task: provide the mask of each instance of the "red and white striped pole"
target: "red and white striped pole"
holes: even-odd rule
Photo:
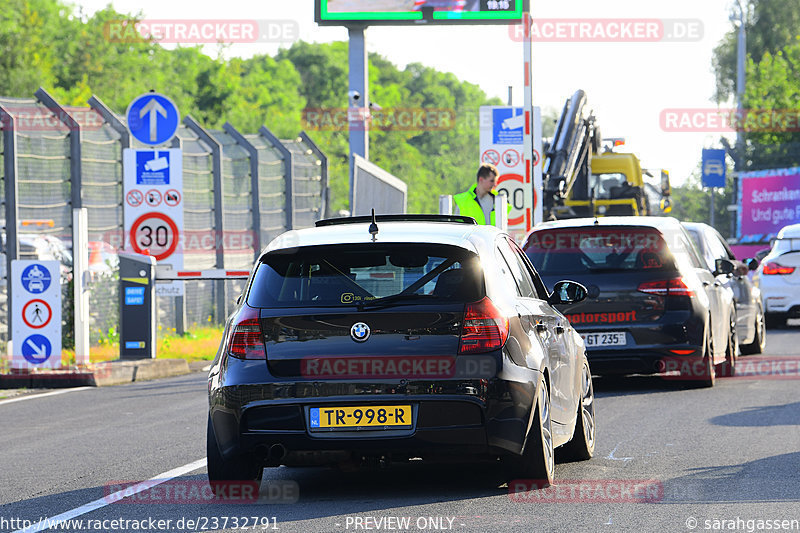
[[[160,270],[156,269],[156,281],[188,280],[218,280],[247,279],[251,273],[246,270],[236,270],[214,269],[193,271],[175,270]]]
[[[533,216],[528,212],[526,216],[526,231],[530,230],[532,226],[542,221],[541,193],[541,183],[537,183],[534,179],[533,154],[534,125],[536,122],[534,116],[532,85],[532,38],[531,34],[532,20],[530,3],[525,1],[523,12],[523,34],[524,80],[523,93],[524,97],[523,110],[525,118],[524,131],[524,148],[523,153],[525,168],[525,189],[527,197],[526,204],[532,206]]]

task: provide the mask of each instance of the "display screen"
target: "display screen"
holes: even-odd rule
[[[316,21],[322,25],[348,25],[353,24],[374,25],[458,24],[505,24],[521,22],[526,0],[316,0],[315,4]]]

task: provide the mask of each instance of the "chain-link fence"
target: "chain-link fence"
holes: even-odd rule
[[[5,243],[19,242],[18,259],[56,259],[61,260],[65,331],[71,331],[72,209],[79,206],[88,210],[89,236],[91,341],[95,343],[119,324],[118,274],[114,252],[124,246],[122,153],[125,148],[146,148],[129,135],[123,120],[93,96],[88,107],[62,107],[40,88],[34,99],[0,98],[0,128],[3,132],[0,150],[0,185],[5,193],[0,212],[3,228],[3,254],[0,269],[0,339],[4,344],[8,337],[8,289],[6,253],[15,251]],[[159,148],[178,147],[182,149],[184,222],[183,233],[184,269],[195,270],[218,268],[249,270],[261,249],[274,237],[289,229],[309,227],[325,215],[327,192],[327,158],[304,132],[291,140],[280,141],[264,126],[257,132],[240,133],[229,123],[221,130],[208,131],[187,116],[170,144]],[[158,320],[162,329],[181,330],[194,324],[221,323],[234,306],[244,284],[240,281],[185,281],[185,297],[158,297]]]

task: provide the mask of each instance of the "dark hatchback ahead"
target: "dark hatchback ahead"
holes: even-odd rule
[[[715,309],[729,309],[731,297],[715,284],[713,275],[704,268],[684,229],[676,219],[663,217],[605,217],[596,219],[577,219],[544,223],[528,234],[523,249],[547,284],[566,278],[573,279],[587,287],[588,296],[584,301],[559,307],[584,339],[590,364],[595,374],[631,374],[678,373],[679,377],[709,386],[714,384],[717,366],[723,372],[730,350],[728,316],[714,317]]]
[[[426,459],[480,458],[501,462],[511,477],[552,481],[555,447],[561,446],[576,459],[589,459],[594,449],[594,409],[591,376],[581,338],[552,304],[576,302],[586,295],[583,287],[573,282],[560,282],[551,296],[520,248],[505,234],[492,227],[476,225],[471,217],[379,216],[374,224],[359,218],[320,221],[317,228],[287,232],[272,242],[258,260],[238,307],[229,320],[209,377],[208,469],[210,482],[260,479],[264,466],[345,464]]]

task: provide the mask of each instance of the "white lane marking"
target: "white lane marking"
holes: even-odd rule
[[[614,455],[616,452],[618,448],[621,443],[619,443],[611,452],[607,457],[607,459],[622,461],[626,462],[633,459],[633,457],[615,457]]]
[[[64,528],[63,522],[102,508],[127,497],[132,496],[150,488],[203,467],[206,465],[206,457],[158,475],[150,479],[103,497],[79,507],[53,517],[46,518],[24,529],[18,530],[12,533],[33,533],[55,527]]]
[[[35,394],[27,395],[20,397],[16,398],[12,398],[4,400],[0,400],[0,405],[2,405],[21,401],[51,396],[73,392],[95,388],[96,387],[92,387],[87,386],[83,387],[70,388],[51,392],[39,394]]]

